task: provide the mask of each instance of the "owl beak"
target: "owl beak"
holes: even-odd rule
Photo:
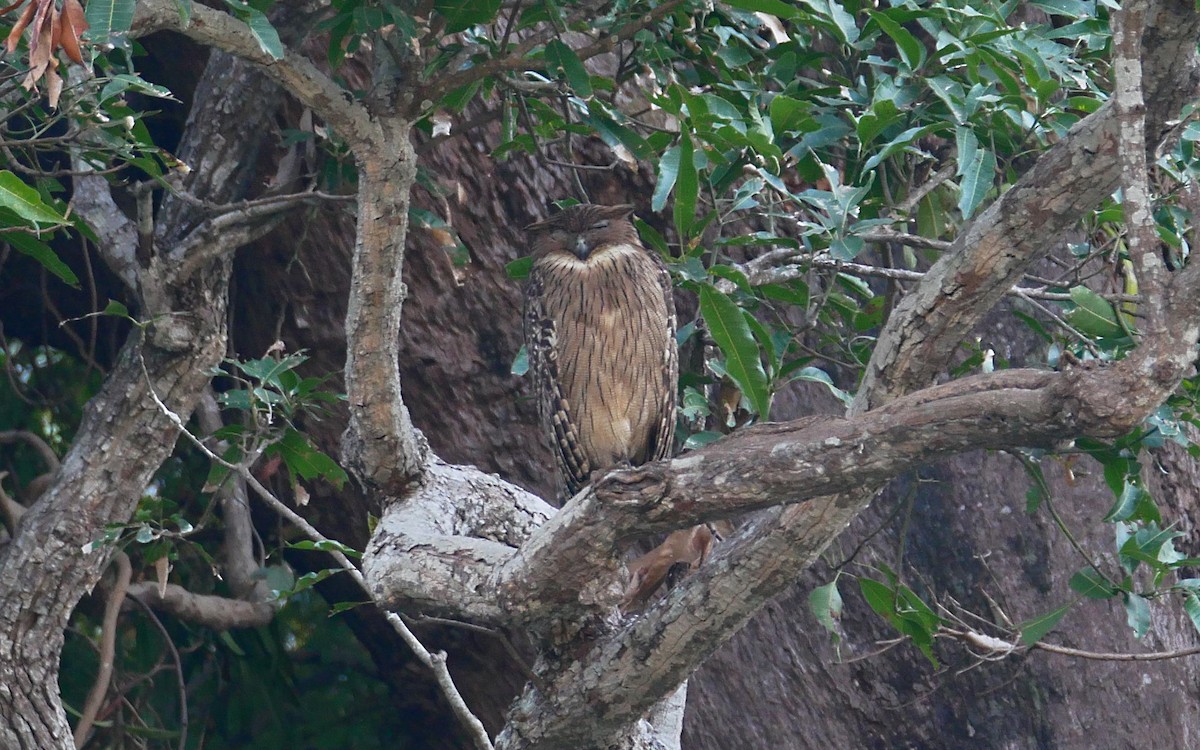
[[[573,249],[574,254],[581,260],[586,260],[590,254],[592,249],[590,245],[584,237],[578,236]]]

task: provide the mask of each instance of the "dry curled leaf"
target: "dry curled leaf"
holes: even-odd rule
[[[63,51],[72,62],[83,66],[84,62],[80,46],[82,34],[88,30],[89,26],[85,19],[84,9],[79,0],[64,0],[60,21],[61,33],[61,43]]]
[[[9,12],[29,1],[5,41],[6,50],[10,54],[15,51],[19,40],[25,31],[29,30],[29,48],[28,73],[21,85],[27,90],[34,90],[40,81],[45,80],[50,107],[56,107],[63,88],[63,80],[58,71],[57,51],[62,50],[70,62],[82,65],[84,61],[81,48],[81,36],[88,28],[83,7],[78,0],[63,0],[61,11],[52,0],[20,0],[1,10],[0,14]]]

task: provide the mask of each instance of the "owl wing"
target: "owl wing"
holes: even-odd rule
[[[560,500],[568,499],[576,494],[588,481],[592,469],[582,449],[577,428],[572,420],[568,403],[561,382],[556,350],[556,333],[554,320],[547,314],[543,300],[543,284],[542,273],[535,265],[529,275],[525,294],[524,333],[528,360],[533,379],[537,403],[545,434],[552,435],[550,448],[555,457],[559,472],[561,490],[566,490]]]
[[[678,348],[676,340],[677,322],[673,293],[673,283],[667,266],[655,251],[646,250],[655,262],[658,283],[664,300],[667,317],[667,336],[663,356],[660,421],[656,433],[651,435],[647,453],[647,462],[672,457],[674,450],[674,436],[676,425],[676,416],[678,379]]]

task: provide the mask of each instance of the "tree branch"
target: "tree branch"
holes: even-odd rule
[[[269,623],[274,616],[275,607],[265,602],[253,602],[219,596],[196,593],[176,584],[167,584],[162,590],[157,582],[143,581],[130,585],[128,594],[156,609],[167,612],[182,620],[199,624],[217,631],[224,631],[237,628],[261,627]]]
[[[281,60],[275,60],[262,49],[247,25],[229,14],[198,4],[193,5],[190,24],[185,25],[176,4],[170,0],[142,0],[137,5],[130,36],[137,37],[165,30],[178,32],[204,45],[222,50],[259,66],[262,71],[328,123],[351,143],[371,142],[378,138],[378,131],[371,123],[367,110],[345,90],[304,57],[287,48]]]

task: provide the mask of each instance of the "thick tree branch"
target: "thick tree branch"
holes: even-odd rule
[[[183,34],[201,44],[221,50],[257,65],[269,77],[311,109],[351,143],[361,143],[376,140],[378,132],[371,122],[366,108],[352,98],[349,92],[335,82],[304,57],[287,48],[281,60],[275,60],[262,49],[247,25],[229,14],[198,4],[193,5],[190,24],[185,25],[177,5],[170,0],[141,0],[137,5],[131,35],[137,37],[160,31],[173,31]]]
[[[1151,336],[1163,335],[1167,300],[1163,292],[1167,285],[1168,272],[1161,255],[1153,211],[1148,162],[1154,155],[1148,151],[1141,57],[1143,53],[1142,43],[1148,2],[1144,0],[1127,0],[1119,13],[1113,14],[1114,92],[1113,96],[1120,132],[1118,159],[1122,171],[1123,205],[1126,222],[1126,244],[1142,289],[1146,292],[1146,301],[1142,306],[1144,334]]]
[[[342,440],[342,462],[371,490],[392,497],[401,496],[424,470],[429,456],[428,446],[413,424],[402,398],[398,365],[401,306],[407,291],[402,280],[404,249],[407,234],[410,191],[416,175],[416,157],[409,139],[410,122],[391,119],[381,122],[388,135],[374,152],[357,153],[359,173],[358,219],[349,303],[346,315],[347,354],[345,376],[350,421]]]
[[[386,508],[363,558],[363,573],[373,597],[388,608],[495,625],[508,623],[508,618],[496,601],[493,576],[533,531],[553,515],[554,509],[538,498],[494,477],[471,467],[451,466],[435,460],[430,466],[420,489],[402,503],[395,503]]]
[[[581,616],[591,607],[611,607],[615,602],[571,600],[572,592],[597,590],[588,580],[612,557],[614,548],[630,530],[666,530],[773,503],[799,503],[761,515],[690,578],[623,629],[598,641],[588,655],[567,665],[542,691],[526,691],[496,745],[500,748],[547,748],[588,742],[618,731],[663,697],[802,569],[811,564],[843,527],[867,506],[873,493],[887,479],[924,462],[974,447],[1053,446],[1078,435],[1123,435],[1161,403],[1192,368],[1200,329],[1200,267],[1197,263],[1174,275],[1166,293],[1172,334],[1146,338],[1129,358],[1113,365],[1058,372],[1015,370],[956,381],[902,397],[883,407],[844,419],[762,426],[675,460],[607,474],[574,500],[531,539],[500,577],[502,603],[522,617]]]
[[[155,609],[167,612],[180,619],[220,631],[241,628],[266,626],[274,616],[275,607],[265,602],[254,602],[196,593],[176,584],[167,584],[161,591],[158,582],[144,581],[130,585],[129,596],[139,599]]]

